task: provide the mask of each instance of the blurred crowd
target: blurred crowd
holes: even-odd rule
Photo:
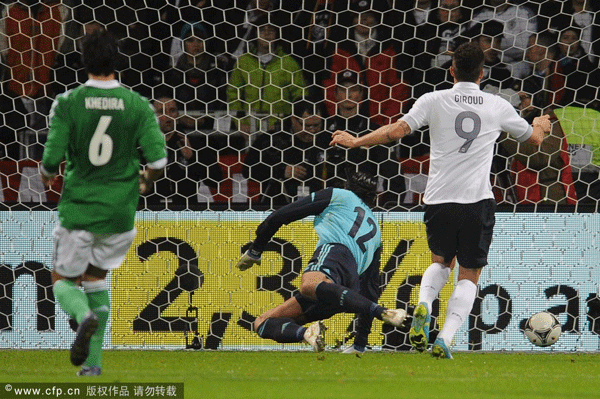
[[[271,210],[326,186],[339,186],[353,170],[365,170],[379,177],[378,206],[382,209],[409,209],[420,204],[428,170],[429,138],[427,130],[417,132],[392,145],[350,150],[328,146],[332,131],[344,130],[359,136],[398,119],[426,92],[453,87],[449,71],[453,49],[467,40],[478,43],[486,55],[481,89],[507,98],[528,121],[542,114],[550,114],[553,124],[551,135],[538,150],[503,135],[498,142],[491,179],[498,203],[561,205],[600,203],[600,9],[600,2],[589,0],[348,0],[310,0],[291,2],[277,0],[147,0],[143,2],[120,2],[115,0],[3,1],[0,23],[1,86],[0,95],[0,173],[4,161],[39,160],[54,97],[87,81],[79,49],[80,37],[95,29],[108,29],[120,38],[119,81],[148,98],[154,107],[170,153],[165,176],[157,182],[152,193],[143,198],[140,207],[190,209],[223,194],[222,182],[232,178],[231,163],[223,164],[224,157],[234,157],[242,176],[237,183],[258,187],[244,192],[246,203]]]

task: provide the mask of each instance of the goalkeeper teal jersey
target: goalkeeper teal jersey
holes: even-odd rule
[[[60,163],[66,157],[63,188],[58,208],[60,224],[66,228],[101,233],[121,233],[132,229],[139,196],[140,151],[149,164],[166,158],[165,141],[152,107],[146,99],[122,86],[116,80],[108,81],[90,80],[83,85],[57,96],[50,111],[50,126],[41,166],[49,175],[58,172]]]
[[[317,245],[340,243],[347,247],[353,254],[358,266],[358,271],[359,276],[368,268],[381,244],[381,232],[376,218],[369,207],[355,194],[349,190],[333,188],[329,204],[321,213],[315,216],[314,226],[319,238]]]

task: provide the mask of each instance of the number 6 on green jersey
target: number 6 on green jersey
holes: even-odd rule
[[[101,166],[108,163],[112,155],[113,145],[112,139],[106,132],[113,116],[105,115],[100,117],[99,121],[91,140],[89,148],[89,159],[92,165],[97,166]]]

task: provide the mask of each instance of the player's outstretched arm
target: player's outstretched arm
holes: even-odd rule
[[[533,131],[532,136],[528,139],[527,143],[539,146],[541,145],[544,139],[551,131],[551,127],[550,116],[546,114],[539,117],[534,118],[532,123]]]
[[[332,196],[332,189],[328,188],[316,192],[308,196],[280,208],[269,215],[256,229],[256,238],[246,253],[244,253],[236,265],[239,270],[245,270],[251,267],[255,264],[260,264],[262,253],[271,239],[280,228],[282,226],[301,219],[311,215],[317,215],[323,212],[329,204]]]
[[[261,253],[254,251],[250,248],[241,256],[236,265],[236,268],[240,270],[240,271],[244,271],[250,268],[256,264],[260,265],[261,261]]]
[[[398,140],[412,132],[408,124],[402,120],[397,121],[397,122],[383,126],[368,134],[360,137],[356,137],[344,131],[337,131],[333,133],[330,146],[340,145],[345,147],[352,148],[382,144]]]

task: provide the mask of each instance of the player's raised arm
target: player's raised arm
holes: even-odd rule
[[[340,145],[345,147],[352,148],[382,144],[398,140],[412,132],[409,126],[405,121],[399,120],[400,121],[383,126],[368,134],[360,137],[356,137],[344,131],[337,131],[333,133],[330,146]]]

